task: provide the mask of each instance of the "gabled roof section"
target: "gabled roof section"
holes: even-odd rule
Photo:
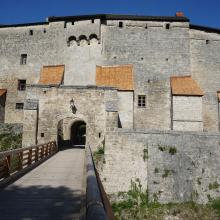
[[[133,75],[133,65],[127,64],[129,65],[111,66],[97,66],[96,69],[96,85],[99,86],[105,86],[114,87],[118,88],[118,90],[130,91],[134,90]]]
[[[204,94],[202,90],[199,86],[196,81],[191,78],[191,76],[174,76],[170,78],[171,88],[172,95],[189,96],[203,96]]]
[[[169,22],[176,21],[189,22],[189,20],[187,17],[173,16],[151,16],[133,15],[127,15],[109,14],[96,14],[92,15],[87,15],[69,16],[58,17],[52,16],[47,18],[49,19],[46,19],[50,22],[60,21],[85,20],[92,19],[111,20],[133,20],[152,21],[171,21]]]
[[[7,93],[7,89],[0,89],[0,97],[6,94]]]
[[[210,33],[216,33],[220,34],[220,29],[211,27],[202,26],[198,25],[190,24],[189,28],[190,26],[190,30],[191,29],[203,31]]]
[[[47,85],[60,85],[62,83],[64,74],[65,66],[63,65],[58,65],[54,66],[43,66],[42,70],[41,71],[39,82],[38,84]]]

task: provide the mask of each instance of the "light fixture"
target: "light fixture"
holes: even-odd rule
[[[73,99],[73,97],[70,101],[70,108],[73,114],[75,114],[77,109],[76,108],[75,103]]]

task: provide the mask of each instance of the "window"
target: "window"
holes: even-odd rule
[[[27,62],[27,54],[21,54],[21,58],[20,63],[21,65],[25,65]]]
[[[138,107],[146,107],[146,96],[144,95],[138,95]]]
[[[123,28],[123,22],[119,22],[119,28]]]
[[[46,33],[46,28],[44,28],[43,33]]]
[[[166,29],[170,29],[170,24],[166,24]]]
[[[16,109],[21,110],[24,108],[24,103],[16,103]]]
[[[44,137],[44,133],[41,133],[41,137],[43,138]]]
[[[206,40],[206,44],[209,44],[211,42],[208,40]]]
[[[27,90],[26,89],[26,80],[18,80],[18,88],[17,89],[21,91]]]
[[[92,18],[91,23],[94,23],[94,19],[93,20]]]
[[[33,30],[29,30],[29,35],[33,36],[31,35],[33,35]]]

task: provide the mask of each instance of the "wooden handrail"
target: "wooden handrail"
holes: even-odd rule
[[[4,180],[17,173],[22,172],[22,170],[34,165],[35,164],[39,163],[47,158],[48,158],[57,152],[58,150],[57,146],[55,141],[53,142],[49,142],[45,144],[27,147],[1,152],[0,153],[0,183]]]

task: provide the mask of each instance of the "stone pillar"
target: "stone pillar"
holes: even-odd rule
[[[29,99],[25,101],[24,110],[24,114],[23,131],[22,146],[24,147],[32,145],[36,145],[37,143],[38,122],[38,100],[30,99]]]

